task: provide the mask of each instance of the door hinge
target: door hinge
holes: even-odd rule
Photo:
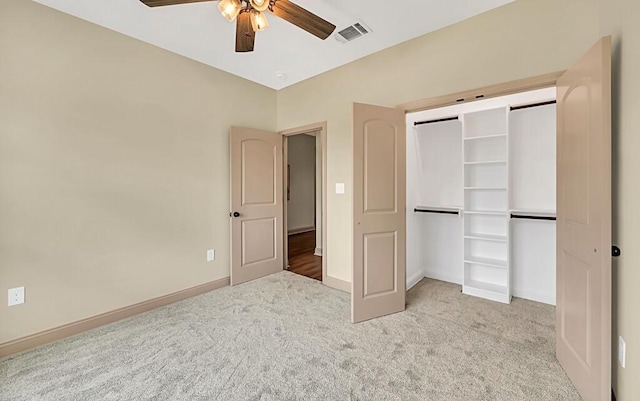
[[[614,245],[612,247],[612,255],[613,257],[617,257],[621,256],[621,249],[618,247]]]

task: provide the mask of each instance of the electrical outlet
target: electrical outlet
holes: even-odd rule
[[[618,351],[619,362],[622,368],[625,368],[626,358],[626,344],[622,336],[620,336],[619,339],[619,346]]]
[[[13,306],[17,305],[22,304],[25,302],[25,288],[23,287],[16,287],[18,288],[13,288],[8,290],[8,306]]]
[[[215,250],[213,249],[209,249],[211,250],[207,250],[207,262],[215,260]]]

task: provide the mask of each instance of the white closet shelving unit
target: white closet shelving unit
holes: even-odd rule
[[[524,93],[454,105],[408,115],[407,146],[407,268],[409,285],[415,284],[423,277],[460,284],[463,293],[505,303],[517,297],[555,305],[556,241],[555,209],[556,205],[556,148],[555,87]]]
[[[509,257],[510,244],[509,237],[508,148],[508,108],[502,107],[463,115],[463,162],[464,204],[463,208],[464,224],[464,254],[463,293],[509,304],[511,298],[511,285]]]

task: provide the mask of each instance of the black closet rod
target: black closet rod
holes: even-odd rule
[[[550,216],[539,216],[520,214],[511,214],[511,218],[516,219],[526,219],[539,220],[543,220],[556,221],[556,217]]]
[[[450,214],[459,215],[459,211],[449,211],[445,210],[429,209],[421,209],[415,208],[414,211],[416,213],[431,213],[446,214]]]
[[[510,107],[511,112],[512,111],[530,108],[535,107],[544,106],[554,104],[556,104],[556,100],[552,100],[554,101],[549,101],[524,105],[512,107]]]
[[[442,122],[458,120],[459,118],[458,116],[454,116],[456,117],[442,118],[443,119],[430,120],[415,122],[414,121],[414,126],[422,125],[427,124]]]

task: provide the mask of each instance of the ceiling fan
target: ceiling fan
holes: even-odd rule
[[[236,29],[236,52],[249,52],[254,51],[255,33],[266,29],[269,25],[265,14],[267,10],[279,17],[324,40],[335,30],[336,26],[288,0],[219,0],[218,8],[223,16],[231,23],[237,18]],[[173,5],[207,1],[213,0],[139,0],[150,7]]]

